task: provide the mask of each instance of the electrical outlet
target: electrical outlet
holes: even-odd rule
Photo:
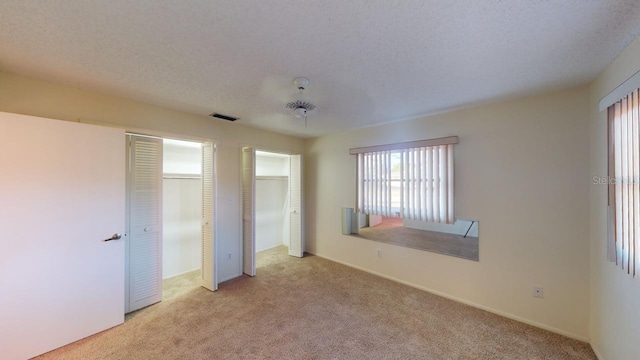
[[[230,259],[231,261],[232,256],[231,252],[230,254],[229,252],[227,257],[229,261]]]
[[[376,251],[377,255],[377,257],[382,257],[382,253],[381,249],[377,249]]]
[[[544,291],[542,287],[534,287],[533,290],[533,297],[542,298],[544,298]]]

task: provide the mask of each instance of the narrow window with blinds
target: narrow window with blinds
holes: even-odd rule
[[[357,212],[388,217],[398,217],[403,219],[452,224],[455,222],[454,209],[454,144],[458,143],[458,137],[451,137],[361,148],[351,149],[350,153],[357,156]]]
[[[633,277],[637,277],[640,270],[640,190],[639,185],[640,175],[639,96],[639,90],[638,88],[608,108],[608,173],[609,177],[608,206],[608,257]]]

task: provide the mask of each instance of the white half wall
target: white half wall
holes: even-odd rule
[[[306,191],[307,251],[348,264],[545,328],[586,341],[589,337],[589,232],[589,87],[581,87],[568,90],[523,98],[385,125],[306,140]],[[355,158],[348,153],[350,148],[442,137],[458,135],[461,142],[455,148],[456,218],[477,219],[482,226],[479,262],[341,235],[340,208],[355,206]],[[534,286],[544,287],[543,300],[532,296]],[[381,249],[382,257],[376,257],[376,249]]]
[[[640,332],[640,281],[629,276],[613,263],[607,261],[606,254],[607,218],[607,186],[591,183],[591,247],[590,278],[591,282],[590,301],[590,334],[592,346],[602,360],[635,359],[640,358],[640,344],[638,340]],[[591,112],[591,177],[607,177],[607,112],[598,110],[599,100],[640,69],[640,38],[637,38],[599,77],[592,85],[590,106]]]

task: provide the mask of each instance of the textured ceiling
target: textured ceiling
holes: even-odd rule
[[[52,1],[1,0],[0,5],[0,70],[62,83],[203,115],[216,112],[241,118],[237,123],[308,137],[401,120],[495,100],[588,84],[640,33],[640,0],[514,0],[378,1],[222,0],[158,1],[154,0]],[[309,126],[285,112],[283,105],[297,93],[291,79],[302,75],[312,80],[307,93],[320,110],[309,118]]]

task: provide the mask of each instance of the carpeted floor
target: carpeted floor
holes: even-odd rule
[[[257,275],[253,278],[245,276],[220,284],[219,291],[213,293],[191,285],[188,279],[179,280],[165,301],[133,313],[124,324],[43,355],[39,359],[339,359],[596,359],[589,345],[480,310],[314,256],[308,255],[301,259],[288,257],[284,246],[259,253]]]

